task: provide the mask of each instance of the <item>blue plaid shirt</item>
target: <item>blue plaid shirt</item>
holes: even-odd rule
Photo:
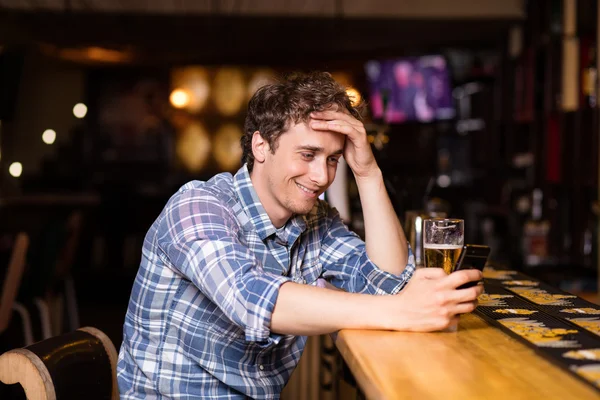
[[[186,184],[171,198],[146,235],[142,251],[142,261],[134,283],[124,325],[123,339],[118,362],[118,380],[121,398],[132,399],[152,397],[231,399],[254,398],[277,399],[299,360],[307,337],[277,334],[270,331],[270,322],[280,286],[291,279],[314,286],[318,278],[324,278],[334,285],[351,292],[378,294],[397,293],[414,273],[414,257],[410,254],[408,266],[399,277],[378,269],[368,258],[364,242],[344,225],[337,212],[320,200],[308,215],[292,217],[283,228],[276,229],[263,208],[252,185],[248,171],[244,165],[235,176],[226,173],[217,175],[207,182],[193,181]]]

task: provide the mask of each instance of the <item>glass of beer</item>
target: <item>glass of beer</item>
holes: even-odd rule
[[[423,221],[423,242],[425,265],[426,268],[441,268],[448,274],[453,272],[461,253],[464,241],[464,221],[460,219],[436,218],[434,219],[427,219]],[[456,332],[459,328],[455,325],[442,330],[444,332]]]
[[[426,219],[423,223],[423,244],[425,259],[425,267],[430,268],[442,268],[448,274],[453,272],[463,247],[464,239],[464,221],[461,219],[438,218],[434,219]]]

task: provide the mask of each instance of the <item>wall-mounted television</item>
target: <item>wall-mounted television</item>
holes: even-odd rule
[[[366,63],[365,68],[369,92],[369,104],[373,118],[383,120],[388,123],[402,123],[411,121],[422,122],[428,122],[453,119],[455,115],[455,109],[452,94],[451,77],[446,59],[440,55],[429,55],[417,57],[410,57],[386,60],[372,60]]]

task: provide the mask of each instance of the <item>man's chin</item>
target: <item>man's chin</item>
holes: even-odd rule
[[[293,207],[293,210],[294,214],[299,215],[305,215],[309,213],[314,207],[317,201],[316,199],[309,205],[305,205]]]

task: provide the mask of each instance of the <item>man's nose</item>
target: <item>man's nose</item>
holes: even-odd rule
[[[311,171],[310,178],[316,185],[321,186],[325,186],[329,181],[328,177],[329,173],[326,160],[324,161],[320,161],[312,163],[311,167]]]

